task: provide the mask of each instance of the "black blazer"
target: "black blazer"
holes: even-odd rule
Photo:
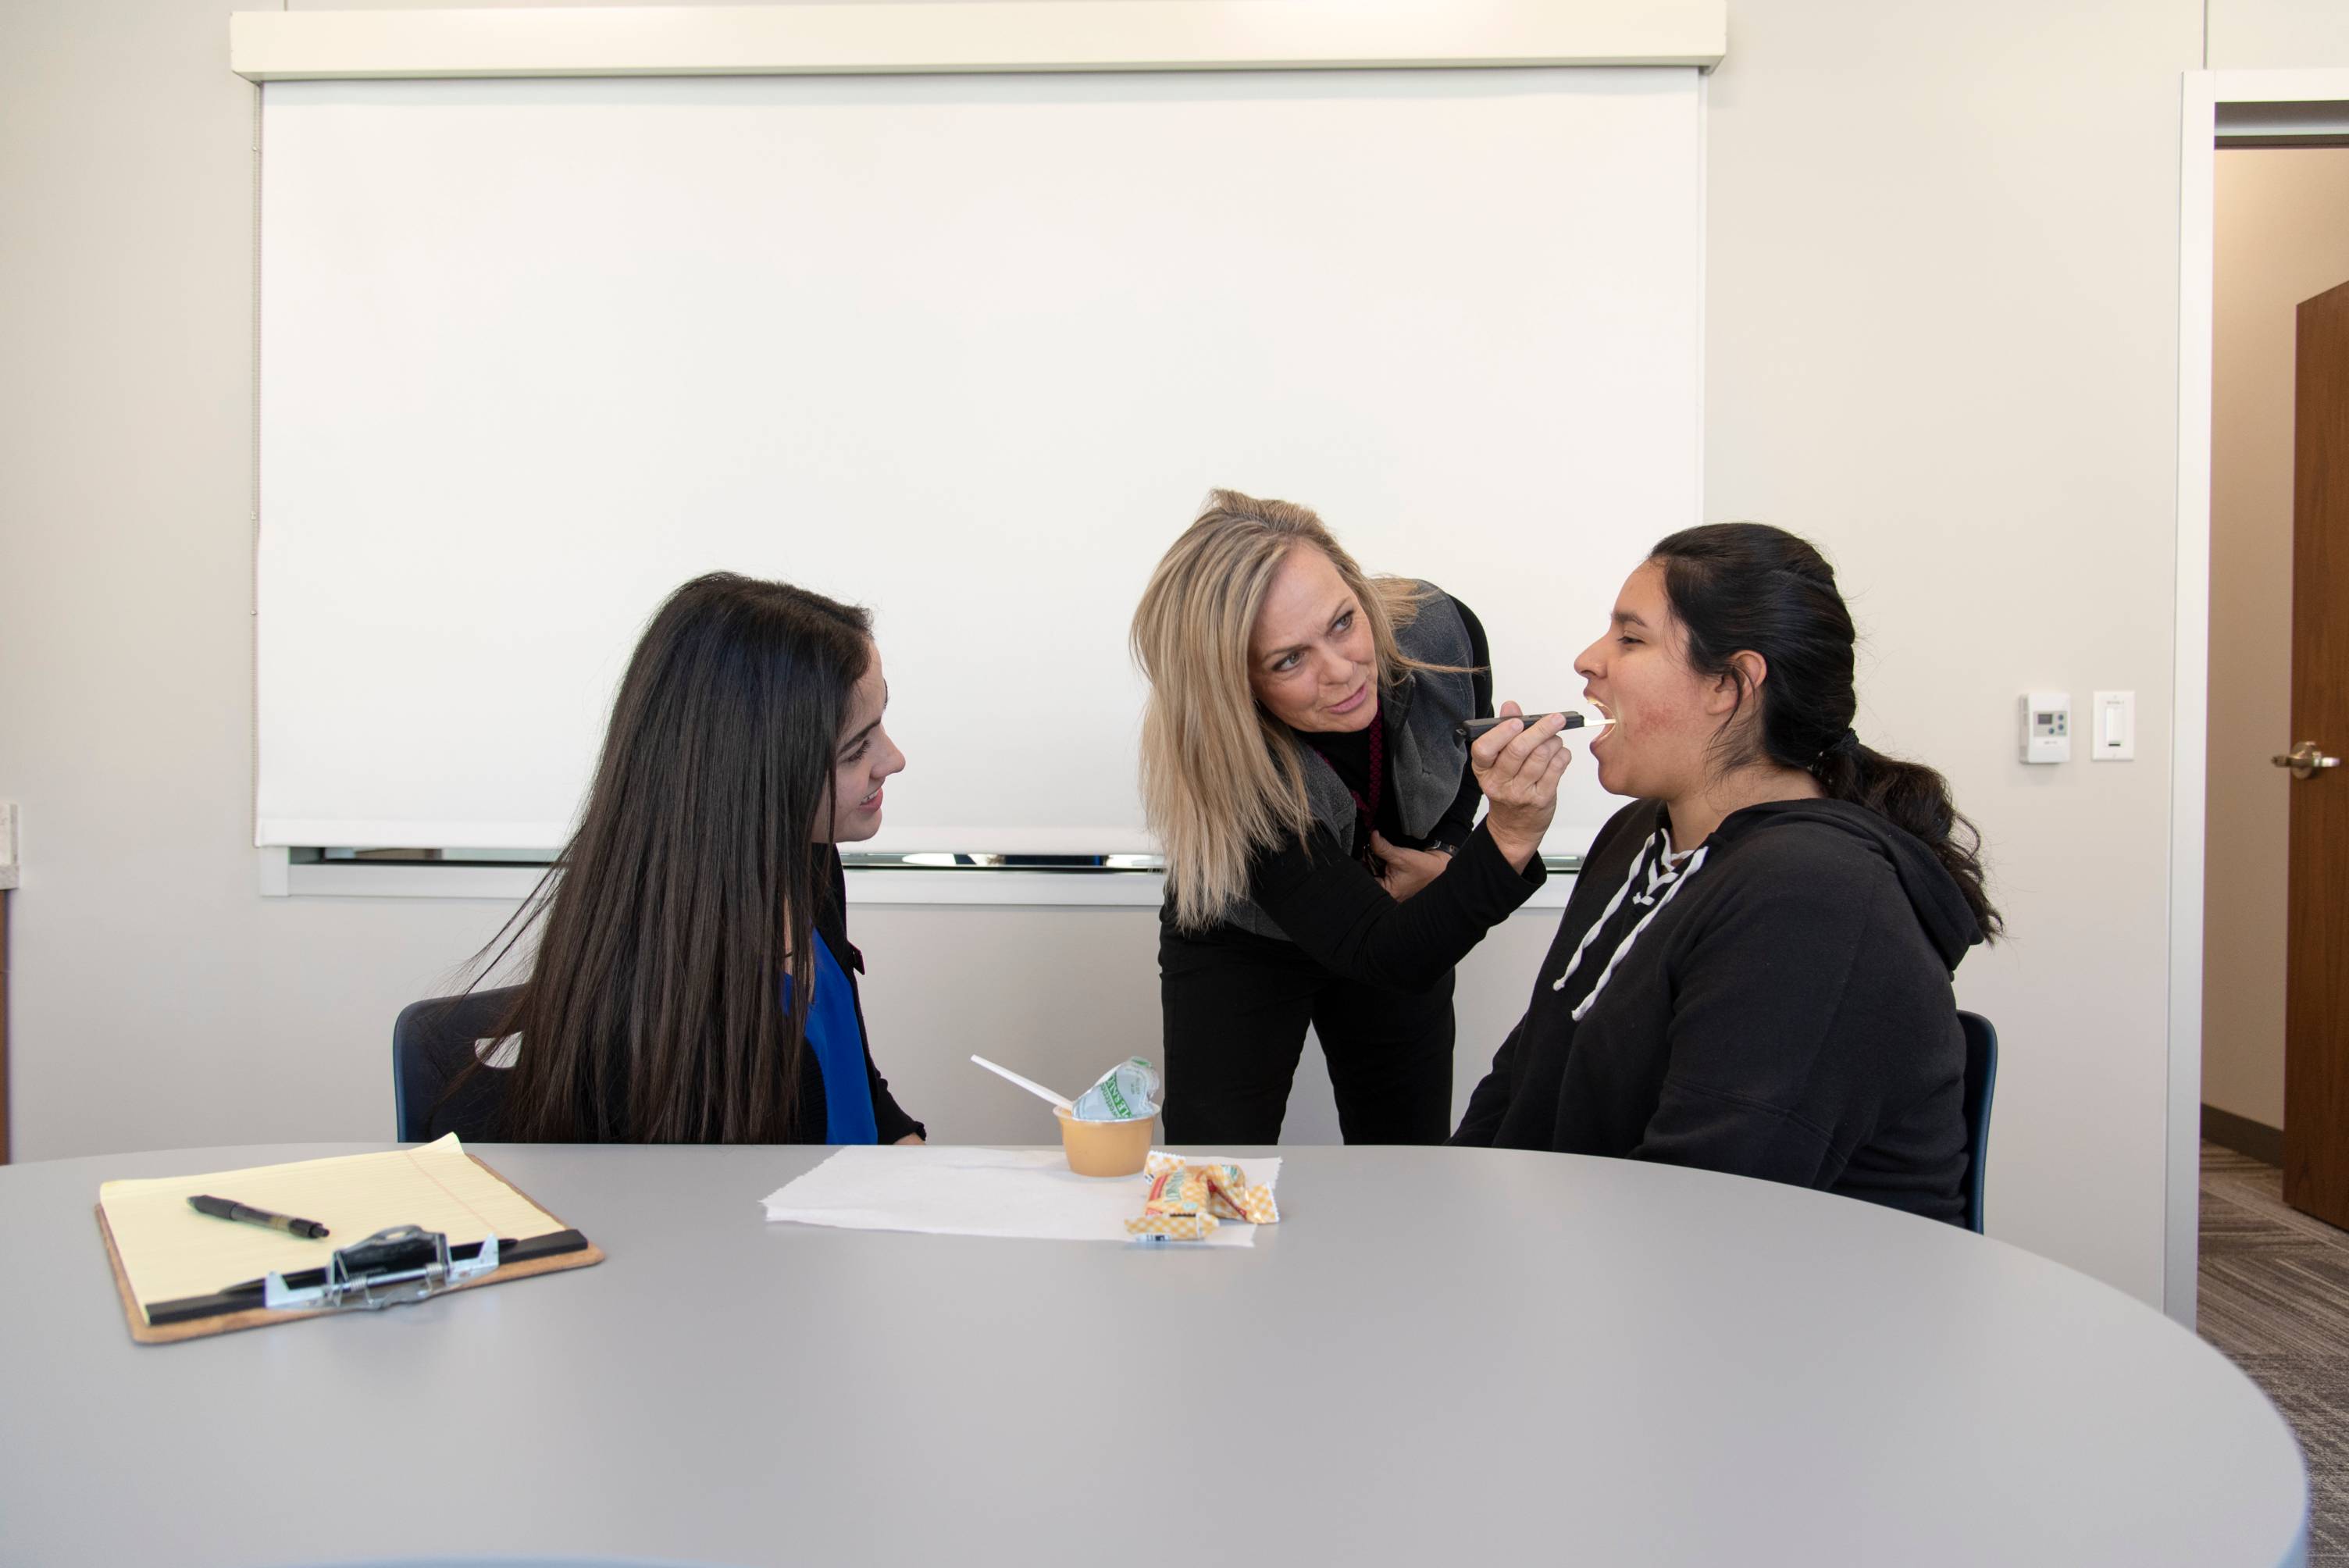
[[[501,1139],[505,1081],[503,1070],[485,1066],[459,1080],[431,1113],[428,1132],[433,1138],[450,1131],[477,1141]],[[818,913],[815,927],[848,977],[861,1037],[866,1033],[857,978],[864,969],[862,954],[847,939],[844,872],[836,848],[830,851],[830,896]],[[796,1113],[788,1143],[821,1143],[824,1139],[828,1116],[821,1067],[812,1049],[802,1053]],[[873,1060],[868,1036],[864,1057],[880,1143],[893,1143],[909,1135],[926,1135],[926,1129],[899,1108]]]
[[[862,1007],[859,978],[864,967],[861,952],[849,942],[846,929],[844,872],[836,846],[830,852],[830,901],[820,910],[815,927],[848,977],[861,1038],[865,1042],[864,1058],[880,1144],[892,1144],[909,1135],[926,1136],[926,1128],[899,1108],[874,1061]],[[827,1111],[821,1070],[812,1049],[802,1054],[798,1122],[792,1142],[822,1142],[825,1129]]]

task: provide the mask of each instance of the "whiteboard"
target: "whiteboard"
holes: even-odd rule
[[[1149,571],[1213,485],[1312,504],[1367,569],[1433,579],[1476,609],[1491,634],[1498,694],[1540,707],[1575,699],[1574,654],[1600,633],[1616,587],[1658,536],[1698,520],[1702,252],[1702,96],[1693,69],[1568,69],[1285,74],[273,83],[263,89],[257,839],[260,844],[553,848],[568,836],[628,650],[667,590],[712,568],[779,577],[871,607],[892,693],[889,729],[909,758],[875,849],[1081,853],[1149,851],[1135,789],[1141,688],[1124,634]],[[1578,851],[1611,809],[1586,761],[1571,771],[1550,849]]]

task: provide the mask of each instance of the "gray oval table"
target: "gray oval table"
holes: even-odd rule
[[[152,1347],[129,1339],[90,1212],[100,1179],[210,1171],[378,1147],[307,1145],[160,1152],[0,1168],[0,1563],[254,1564],[515,1557],[699,1563],[1490,1563],[2259,1565],[2304,1560],[2305,1480],[2294,1439],[2260,1392],[2217,1353],[2147,1308],[2076,1273],[2006,1245],[1843,1199],[1702,1172],[1572,1157],[1482,1150],[1283,1149],[1282,1222],[1249,1251],[1194,1252],[835,1231],[765,1222],[760,1199],[823,1157],[821,1149],[481,1146],[476,1152],[609,1253],[602,1265],[398,1307]]]

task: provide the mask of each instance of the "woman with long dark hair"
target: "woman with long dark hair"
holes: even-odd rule
[[[1950,980],[1965,952],[2002,929],[1985,890],[1979,841],[1936,771],[1874,751],[1855,736],[1854,627],[1829,565],[1806,541],[1764,524],[1695,527],[1665,538],[1623,586],[1608,632],[1577,659],[1589,697],[1613,722],[1589,748],[1606,789],[1636,798],[1595,840],[1526,1010],[1474,1095],[1454,1141],[1654,1160],[1820,1188],[1952,1222],[1961,1221],[1968,1141],[1961,1110],[1964,1048]]]
[[[502,1032],[520,1036],[510,1069],[470,1066],[447,1093],[435,1126],[525,1141],[696,1142],[895,1142],[918,1140],[923,1130],[898,1108],[870,1057],[854,976],[863,961],[847,939],[839,843],[870,838],[880,827],[884,782],[905,763],[881,726],[888,692],[866,612],[781,583],[714,573],[678,587],[651,620],[623,677],[582,820],[539,896],[518,915],[506,944],[537,923],[533,965]]]

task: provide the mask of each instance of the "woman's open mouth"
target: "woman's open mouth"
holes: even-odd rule
[[[859,810],[874,809],[880,804],[885,785],[875,789],[856,804]]]

